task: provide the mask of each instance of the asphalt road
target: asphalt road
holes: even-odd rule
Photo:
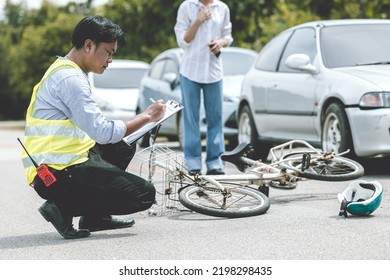
[[[384,187],[384,194],[380,208],[369,217],[338,217],[339,205],[337,195],[347,187],[348,182],[336,182],[304,181],[294,190],[270,189],[271,206],[266,214],[254,217],[237,219],[216,218],[186,211],[173,210],[163,215],[151,216],[146,212],[131,215],[136,221],[135,226],[127,229],[97,232],[87,238],[75,240],[65,240],[57,233],[52,225],[44,220],[36,209],[44,202],[26,183],[20,158],[21,147],[15,138],[24,138],[22,129],[0,128],[0,174],[1,178],[0,215],[0,260],[187,260],[390,260],[390,225],[389,160],[382,162],[378,160],[365,163],[366,173],[362,180],[378,180]],[[227,172],[236,172],[234,167],[227,165]],[[174,150],[176,143],[170,143]],[[74,225],[79,221],[75,217]]]

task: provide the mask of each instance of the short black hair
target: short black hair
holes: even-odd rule
[[[85,40],[89,39],[93,41],[97,44],[101,43],[99,42],[111,43],[119,40],[123,38],[124,33],[121,28],[110,20],[101,16],[87,16],[80,21],[77,25],[74,30],[71,38],[72,44],[76,49],[80,49],[84,44]]]

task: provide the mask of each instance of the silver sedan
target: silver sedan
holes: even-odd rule
[[[291,28],[281,33],[272,40],[261,50],[255,63],[244,78],[241,93],[239,107],[237,111],[239,142],[250,141],[255,148],[255,157],[265,159],[271,145],[293,139],[305,140],[327,151],[341,152],[350,149],[349,157],[370,157],[390,154],[390,53],[388,47],[390,43],[390,20],[331,20],[305,23]]]

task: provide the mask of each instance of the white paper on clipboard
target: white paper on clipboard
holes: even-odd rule
[[[128,145],[130,145],[139,139],[148,132],[155,127],[163,122],[174,114],[183,109],[183,105],[173,100],[169,100],[164,104],[166,104],[166,108],[165,115],[159,120],[155,122],[152,122],[148,123],[139,129],[123,139]]]

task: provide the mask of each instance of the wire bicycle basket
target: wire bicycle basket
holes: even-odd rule
[[[156,202],[151,208],[146,211],[149,216],[163,216],[173,212],[184,211],[188,211],[185,207],[180,204],[178,197],[178,192],[182,184],[174,177],[178,175],[178,170],[185,170],[184,159],[182,155],[170,149],[168,146],[160,144],[154,144],[149,147],[136,152],[132,162],[127,168],[127,172],[133,173],[150,182],[155,186],[156,192]]]

